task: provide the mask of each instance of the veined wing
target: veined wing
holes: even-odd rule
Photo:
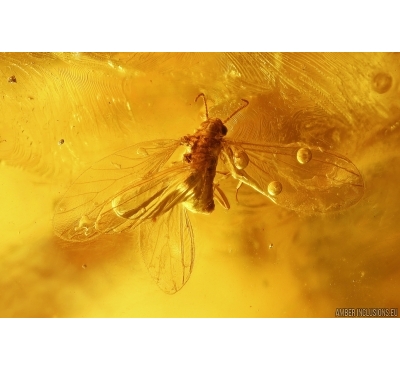
[[[172,294],[181,289],[190,277],[193,266],[195,246],[193,232],[186,208],[182,205],[178,205],[155,220],[150,220],[140,225],[140,243],[142,255],[145,263],[152,277],[163,291],[167,293]]]
[[[282,145],[278,144],[255,144],[243,142],[237,142],[225,140],[222,152],[222,160],[228,167],[233,177],[250,186],[262,194],[270,198],[274,203],[287,208],[307,213],[312,212],[328,212],[343,209],[354,204],[362,197],[364,190],[364,185],[362,177],[355,165],[348,159],[340,154],[301,144]]]
[[[69,189],[57,207],[53,222],[55,233],[61,238],[71,241],[86,241],[104,233],[118,232],[136,226],[145,219],[156,218],[183,200],[190,191],[192,185],[184,181],[190,176],[189,165],[182,163],[171,163],[171,157],[179,146],[179,140],[158,140],[138,144],[119,151],[101,160],[93,165],[81,175]]]

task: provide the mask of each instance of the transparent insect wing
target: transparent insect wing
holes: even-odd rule
[[[193,267],[195,247],[193,232],[187,210],[182,205],[178,205],[157,219],[149,221],[140,225],[140,243],[143,259],[152,277],[163,291],[170,294],[173,294],[182,288],[189,278]]]
[[[187,178],[187,169],[182,165],[172,165],[168,162],[175,151],[179,146],[179,140],[159,140],[139,144],[129,147],[103,159],[93,165],[80,176],[70,188],[57,206],[53,221],[56,235],[66,240],[73,241],[86,241],[94,238],[103,233],[118,232],[128,227],[136,226],[137,218],[120,217],[136,197],[138,204],[144,204],[144,199],[152,190],[159,195],[163,188],[165,195],[171,197],[171,193],[165,193],[169,180],[180,174],[181,178]],[[128,220],[128,224],[121,225]]]
[[[110,202],[106,202],[95,224],[95,228],[103,233],[117,233],[137,226],[143,222],[150,219],[155,219],[179,204],[186,201],[192,194],[193,182],[188,182],[190,166],[183,164],[176,164],[172,168],[163,170],[151,177],[142,180],[134,184],[127,190],[118,195]]]
[[[257,144],[242,142],[235,142],[226,140],[222,151],[222,160],[230,171],[233,177],[248,185],[269,198],[278,205],[301,212],[328,212],[343,209],[354,204],[362,197],[364,190],[364,185],[362,177],[355,165],[347,158],[339,154],[299,144],[282,145],[278,144]]]

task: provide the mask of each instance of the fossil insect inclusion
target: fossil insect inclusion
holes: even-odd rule
[[[76,180],[58,204],[54,217],[54,229],[57,236],[71,242],[81,242],[90,240],[104,234],[117,233],[139,227],[140,245],[143,258],[152,277],[163,291],[172,294],[182,288],[189,278],[193,267],[195,247],[194,235],[188,212],[210,214],[215,208],[214,198],[228,210],[229,203],[224,193],[214,181],[218,160],[222,161],[230,175],[239,181],[239,186],[245,184],[267,197],[278,205],[301,212],[327,212],[343,209],[354,204],[362,197],[364,188],[362,177],[354,164],[342,155],[300,143],[287,144],[247,142],[228,139],[225,124],[236,114],[250,103],[242,98],[243,104],[225,120],[209,117],[205,95],[201,92],[196,99],[203,97],[206,119],[192,135],[187,135],[178,140],[158,140],[140,143],[117,152],[95,163]],[[179,148],[184,148],[186,153],[176,155]]]

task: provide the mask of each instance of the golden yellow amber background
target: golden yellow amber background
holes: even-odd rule
[[[50,54],[7,53],[0,56],[0,316],[5,317],[334,317],[336,307],[399,307],[400,261],[399,245],[400,117],[400,55],[379,53],[297,54],[154,53]],[[53,235],[52,218],[56,204],[74,180],[94,162],[122,148],[146,140],[180,137],[193,131],[204,118],[204,107],[193,99],[202,91],[208,98],[210,115],[225,118],[239,105],[242,97],[251,103],[228,123],[229,135],[242,140],[287,143],[301,141],[341,153],[355,163],[364,177],[366,193],[359,203],[339,213],[303,215],[279,207],[244,185],[239,192],[239,204],[235,200],[236,183],[232,178],[220,182],[231,203],[231,209],[227,211],[218,206],[210,216],[190,214],[195,233],[196,257],[193,273],[185,287],[175,295],[164,294],[151,279],[141,259],[136,232],[102,237],[91,243],[76,244],[62,241]]]

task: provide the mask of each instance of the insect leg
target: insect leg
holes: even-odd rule
[[[243,183],[244,182],[240,181],[239,182],[236,188],[236,199],[237,203],[239,203],[238,198],[238,192]]]
[[[230,209],[230,205],[228,200],[226,196],[223,191],[219,188],[219,184],[214,184],[214,196],[215,198],[220,204],[224,209]]]
[[[218,185],[221,180],[225,180],[231,176],[231,174],[232,173],[228,172],[217,171],[215,172],[222,175],[221,179],[220,177],[216,183],[217,183]]]

